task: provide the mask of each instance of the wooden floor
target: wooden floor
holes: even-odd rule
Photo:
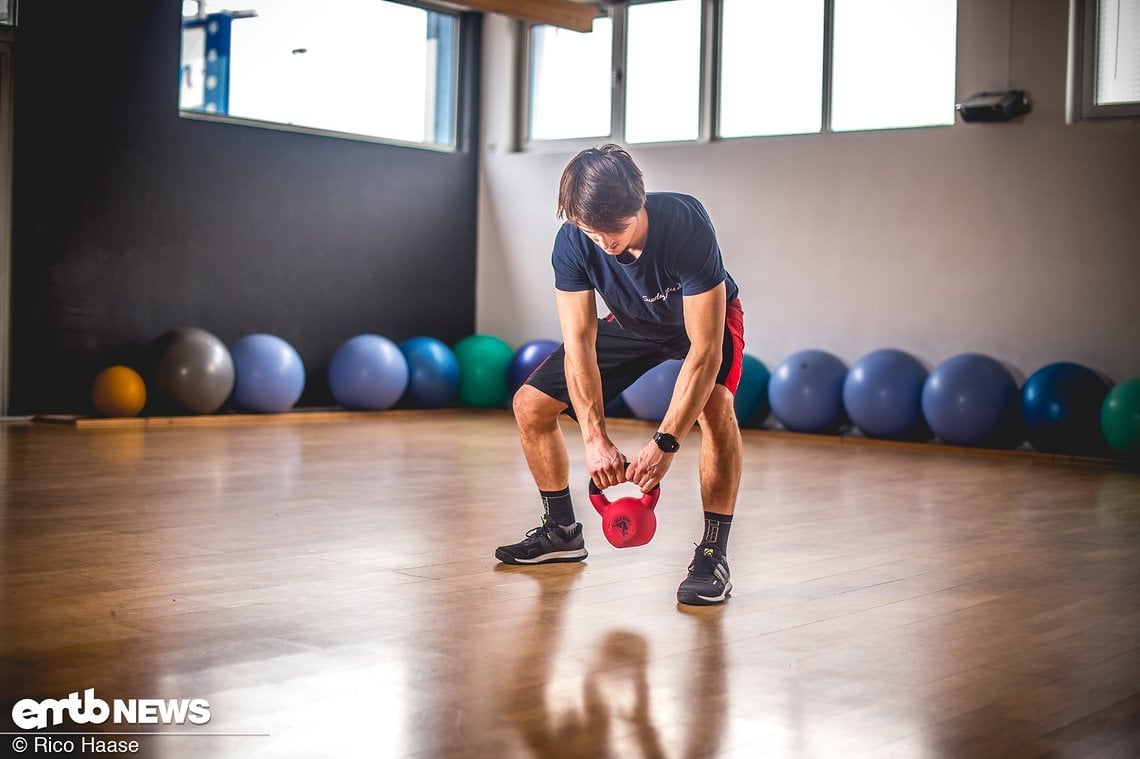
[[[60,699],[92,687],[100,699],[206,699],[211,717],[207,725],[63,725],[56,729],[139,741],[146,757],[1140,757],[1140,474],[1108,467],[804,441],[772,433],[746,432],[743,488],[730,548],[735,593],[723,608],[677,607],[674,596],[701,528],[695,481],[697,436],[682,450],[663,488],[657,537],[646,547],[618,550],[605,543],[581,481],[572,484],[592,555],[582,564],[520,569],[496,564],[492,550],[536,525],[539,507],[507,412],[437,411],[286,423],[89,429],[26,423],[0,423],[0,671],[4,756],[17,738],[11,707],[20,699]],[[612,429],[618,444],[635,451],[651,428],[630,420]],[[584,472],[576,428],[566,427],[574,470]]]

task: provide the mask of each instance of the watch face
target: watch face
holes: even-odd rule
[[[654,435],[654,440],[662,451],[671,453],[676,452],[679,448],[679,444],[673,436],[666,433],[661,433],[659,432]]]

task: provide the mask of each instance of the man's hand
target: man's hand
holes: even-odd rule
[[[661,482],[673,461],[675,454],[665,453],[652,439],[638,454],[631,459],[625,473],[626,479],[638,485],[644,494]]]
[[[595,443],[588,443],[585,448],[587,469],[589,474],[599,489],[604,489],[620,483],[626,481],[626,457],[607,437]]]

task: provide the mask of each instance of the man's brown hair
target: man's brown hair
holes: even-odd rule
[[[583,150],[565,167],[560,183],[558,205],[558,216],[578,226],[594,231],[611,233],[621,231],[623,222],[638,213],[645,206],[646,198],[642,173],[628,153],[618,145],[608,144],[601,147]]]

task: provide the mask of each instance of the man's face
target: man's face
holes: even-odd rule
[[[638,215],[633,215],[619,222],[618,229],[613,231],[604,231],[594,230],[584,226],[580,226],[581,230],[597,245],[607,254],[617,256],[626,250],[634,240],[638,229]]]

